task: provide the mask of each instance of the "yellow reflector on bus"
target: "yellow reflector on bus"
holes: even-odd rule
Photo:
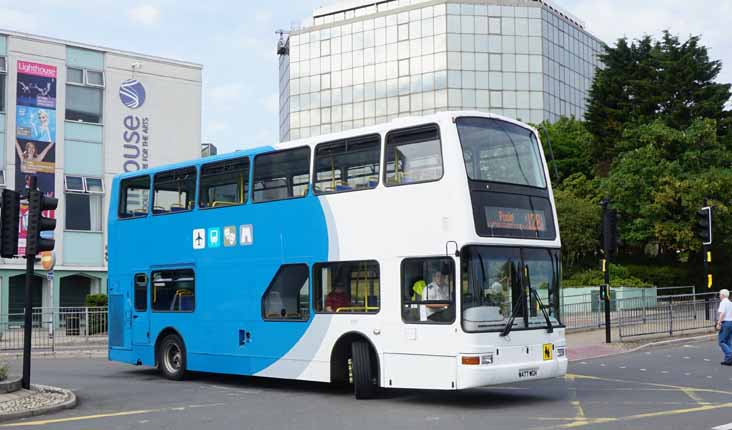
[[[463,356],[462,359],[462,364],[465,365],[480,365],[480,357],[478,356]]]

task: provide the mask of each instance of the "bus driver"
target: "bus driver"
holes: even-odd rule
[[[435,270],[432,275],[432,281],[423,290],[421,300],[424,301],[450,301],[450,296],[448,283],[449,279],[449,274],[443,273],[439,270]],[[427,321],[437,317],[437,313],[447,309],[449,305],[443,304],[423,304],[420,309],[420,321]]]

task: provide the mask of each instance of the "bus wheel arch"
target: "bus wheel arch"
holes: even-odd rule
[[[356,390],[357,398],[365,398],[373,396],[380,383],[380,374],[381,372],[380,361],[377,349],[371,340],[361,332],[350,332],[341,336],[335,343],[331,352],[331,382],[338,384],[349,384],[349,376],[353,375],[354,383],[357,383],[357,376],[356,369],[349,369],[349,360],[353,365],[354,354],[357,350],[361,352],[361,359],[365,358],[371,370],[370,376],[374,381],[373,386],[366,390]]]
[[[160,332],[156,339],[154,352],[155,354],[155,363],[160,371],[166,378],[174,380],[182,380],[185,376],[187,364],[187,351],[183,337],[177,330],[171,327],[167,327]],[[169,356],[167,360],[164,356]]]

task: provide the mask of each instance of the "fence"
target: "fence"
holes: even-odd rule
[[[689,330],[710,329],[715,326],[719,301],[716,293],[703,293],[705,294],[661,296],[652,301],[633,299],[629,299],[618,310],[618,323],[619,333],[621,338],[654,334],[663,334],[667,333],[672,336],[676,333]]]
[[[74,347],[97,343],[105,343],[107,339],[108,316],[107,307],[63,307],[59,308],[34,308],[32,314],[31,345],[33,349],[44,349],[53,351],[61,347]],[[0,352],[22,350],[24,342],[24,313],[18,313],[0,314]]]
[[[671,336],[681,331],[714,328],[718,300],[715,293],[697,294],[695,287],[669,287],[654,289],[611,289],[610,311],[611,325],[618,327],[621,338],[646,335],[667,333]],[[605,302],[600,299],[597,286],[591,294],[575,295],[563,295],[561,313],[563,322],[569,330],[603,328],[605,323]],[[680,291],[687,291],[687,294],[673,294]]]

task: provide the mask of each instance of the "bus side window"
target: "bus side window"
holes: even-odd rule
[[[201,169],[200,181],[199,208],[216,208],[240,205],[246,203],[248,197],[249,169],[249,157],[208,164],[203,165]]]
[[[408,323],[452,323],[455,319],[455,296],[454,261],[450,258],[440,257],[438,258],[419,258],[407,259],[402,262],[401,269],[402,315],[403,320]]]
[[[118,215],[121,218],[129,218],[146,216],[148,213],[150,187],[150,176],[141,176],[138,177],[122,180],[120,187],[120,197]]]
[[[196,184],[196,167],[190,167],[188,168],[180,169],[156,174],[154,179],[153,210],[154,215],[189,211],[193,209]]]
[[[151,275],[151,306],[153,311],[184,312],[192,312],[195,307],[195,272],[191,269],[178,269],[176,270],[166,270],[153,272]]]
[[[310,172],[310,147],[302,147],[257,155],[254,160],[253,189],[253,202],[265,202],[306,196],[309,190]]]
[[[441,148],[441,142],[437,126],[432,125],[391,132],[387,135],[387,141],[385,151],[385,182],[387,186],[394,186],[426,182],[439,180],[443,174],[443,166]]]
[[[352,138],[339,141],[319,144],[315,150],[315,171],[313,181],[315,194],[327,194],[376,188],[379,180],[380,150],[381,139],[379,135],[371,135]]]
[[[321,313],[377,313],[380,308],[380,273],[378,261],[371,260],[369,261],[360,261],[325,263],[316,264],[313,268],[314,288],[314,307],[316,312]]]
[[[139,273],[134,276],[134,305],[135,311],[142,312],[147,311],[147,276],[143,273]]]
[[[304,321],[309,319],[309,270],[307,264],[281,265],[262,297],[262,315],[264,320],[279,320]]]

